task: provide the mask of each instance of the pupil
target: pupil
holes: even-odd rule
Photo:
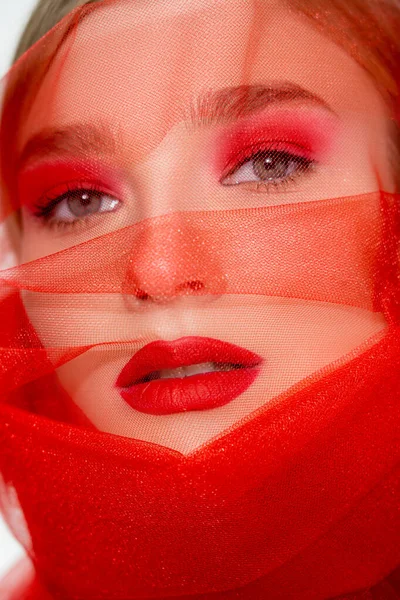
[[[254,171],[257,176],[264,180],[276,180],[283,179],[292,173],[294,160],[288,153],[280,151],[269,151],[266,157],[264,152],[262,153],[254,159]]]
[[[100,208],[101,199],[101,195],[95,192],[83,191],[76,191],[71,194],[68,199],[68,206],[71,212],[74,216],[79,217],[85,216],[90,214],[98,212]]]

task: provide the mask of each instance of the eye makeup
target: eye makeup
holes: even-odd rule
[[[337,130],[338,118],[321,111],[287,108],[256,115],[218,131],[213,140],[215,179],[216,185],[243,186],[244,189],[269,193],[283,193],[302,176],[310,174],[329,156]],[[115,168],[93,160],[69,159],[64,158],[31,164],[20,173],[18,189],[20,205],[26,206],[29,212],[50,228],[60,225],[65,229],[92,218],[95,214],[80,215],[73,219],[68,214],[68,219],[59,217],[66,212],[59,209],[72,197],[76,198],[81,194],[99,198],[103,195],[115,200],[115,207],[124,196],[123,187],[124,176]],[[243,165],[247,162],[255,164],[254,172],[279,173],[283,176],[243,181],[234,174],[242,167],[249,172],[248,168]]]
[[[27,208],[30,213],[34,214],[38,211],[44,211],[61,196],[75,189],[87,189],[117,197],[122,197],[122,190],[121,177],[117,177],[114,169],[94,161],[70,160],[63,159],[58,161],[55,160],[34,165],[25,169],[19,174],[18,183],[18,191],[19,205]]]
[[[319,112],[302,110],[297,111],[287,109],[274,111],[270,114],[256,116],[224,129],[218,134],[215,146],[214,164],[215,174],[219,178],[226,176],[232,169],[252,153],[265,149],[280,151],[291,153],[306,160],[314,160],[320,163],[327,159],[335,138],[338,124],[337,119],[332,115]]]

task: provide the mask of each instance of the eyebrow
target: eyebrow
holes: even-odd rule
[[[193,129],[234,122],[242,118],[261,111],[271,105],[299,101],[321,107],[333,114],[336,114],[332,108],[324,99],[310,91],[296,84],[289,82],[279,82],[268,85],[246,85],[232,86],[216,90],[206,90],[197,97],[193,99],[188,108],[184,110],[182,116],[187,128]],[[27,142],[18,158],[18,167],[22,168],[26,163],[62,155],[86,156],[95,152],[111,156],[116,153],[123,140],[123,133],[120,128],[112,127],[104,121],[97,123],[79,123],[57,128],[50,128],[44,129],[36,134]]]
[[[310,91],[296,84],[289,82],[279,82],[268,85],[243,85],[202,92],[200,96],[194,99],[184,120],[191,126],[198,127],[224,123],[237,120],[248,115],[259,112],[271,105],[299,101],[322,107],[333,114],[336,114],[331,107],[324,99]]]

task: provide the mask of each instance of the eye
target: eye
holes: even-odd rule
[[[263,182],[267,185],[279,186],[291,181],[297,176],[308,171],[314,164],[314,160],[287,151],[272,149],[266,150],[259,150],[249,157],[241,161],[221,182],[225,185],[236,185],[246,182]]]
[[[113,211],[120,202],[116,199],[101,192],[93,190],[75,190],[60,198],[52,214],[52,218],[60,221],[69,222],[97,213]]]
[[[65,193],[54,198],[47,198],[46,202],[43,206],[37,207],[35,215],[50,225],[71,225],[77,222],[99,213],[112,212],[118,208],[120,201],[114,197],[98,189],[84,188],[72,189]]]

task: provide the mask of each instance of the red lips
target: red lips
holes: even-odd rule
[[[169,414],[194,410],[204,410],[224,405],[243,393],[253,382],[259,373],[263,359],[258,355],[238,346],[210,338],[198,337],[183,337],[173,342],[159,341],[150,343],[137,352],[121,371],[116,383],[121,395],[132,407],[141,412],[156,415]],[[166,369],[173,369],[203,363],[215,363],[225,369],[229,366],[232,370],[215,371],[183,377],[157,379],[157,372]]]

